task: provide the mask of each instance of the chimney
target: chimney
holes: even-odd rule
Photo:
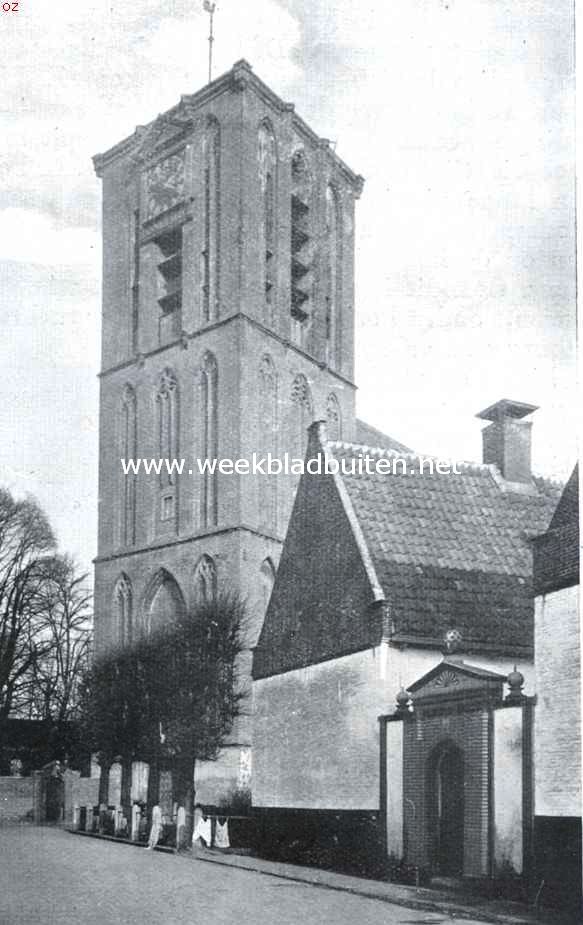
[[[483,463],[496,465],[506,481],[528,483],[531,479],[531,438],[532,422],[521,420],[537,410],[538,406],[503,399],[477,414],[478,418],[493,422],[482,430],[483,450]]]

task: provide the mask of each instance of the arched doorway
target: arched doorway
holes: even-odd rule
[[[435,874],[452,877],[463,875],[464,863],[464,766],[463,752],[452,743],[444,743],[435,750],[429,758],[428,772],[429,780],[429,826],[433,848],[432,867]]]

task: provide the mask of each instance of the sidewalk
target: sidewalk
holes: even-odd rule
[[[307,883],[314,886],[346,892],[391,903],[419,911],[445,913],[452,917],[465,917],[504,925],[572,925],[576,919],[563,916],[553,910],[542,910],[538,915],[522,904],[503,900],[494,900],[474,895],[463,895],[456,891],[439,890],[415,887],[345,875],[321,869],[265,860],[251,856],[222,853],[208,849],[198,848],[193,850],[192,856],[198,860],[238,868],[293,881]]]
[[[538,914],[522,904],[505,900],[492,900],[479,895],[444,889],[419,888],[381,881],[346,875],[317,868],[266,860],[248,855],[221,852],[216,850],[197,847],[191,851],[179,852],[182,857],[244,870],[291,881],[309,884],[316,887],[344,892],[390,903],[414,910],[446,914],[450,917],[470,918],[499,925],[578,925],[579,920],[552,910],[541,910]],[[68,828],[69,833],[89,838],[96,838],[136,848],[146,847],[133,842],[127,842],[113,837],[88,833]],[[155,851],[177,853],[172,848],[156,847]]]

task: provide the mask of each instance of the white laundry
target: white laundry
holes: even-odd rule
[[[177,809],[176,818],[176,846],[179,850],[183,845],[183,841],[186,818],[185,808],[181,806]]]
[[[193,835],[193,843],[200,839],[204,841],[207,847],[211,845],[212,829],[211,825],[212,821],[209,817],[208,819],[201,818],[197,823]]]
[[[152,849],[158,842],[162,833],[163,828],[162,821],[162,815],[160,806],[156,805],[153,809],[152,816],[152,823],[148,843],[148,848]]]
[[[229,848],[230,844],[228,830],[228,821],[226,820],[222,825],[218,819],[216,821],[214,846],[218,848]]]

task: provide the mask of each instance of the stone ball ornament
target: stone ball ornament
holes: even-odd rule
[[[443,643],[446,654],[452,654],[461,651],[463,640],[462,632],[455,628],[451,628],[445,632],[443,639]]]

